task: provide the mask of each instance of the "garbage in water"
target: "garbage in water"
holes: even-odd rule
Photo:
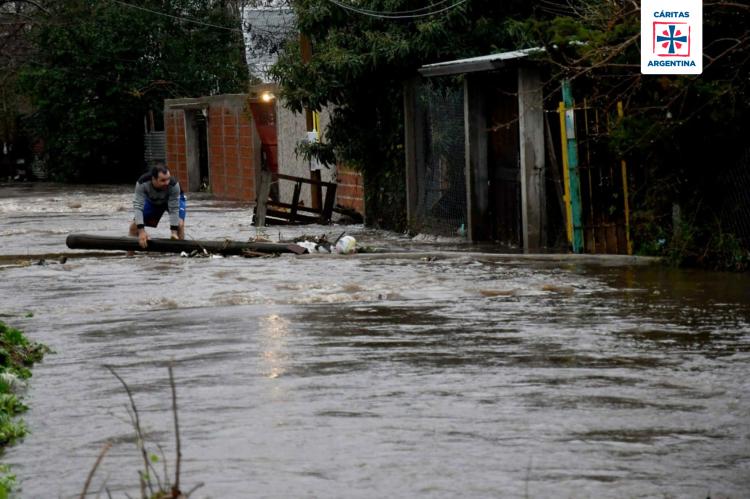
[[[332,244],[326,234],[316,237],[306,236],[302,236],[294,239],[293,242],[297,245],[305,248],[306,252],[311,254],[318,253],[351,254],[357,252],[356,239],[351,236],[346,236],[345,233],[341,233]]]
[[[350,254],[356,252],[356,239],[351,236],[344,236],[336,243],[335,248],[337,253],[346,254]]]

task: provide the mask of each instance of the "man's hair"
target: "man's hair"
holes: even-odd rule
[[[152,178],[158,178],[159,174],[165,174],[165,175],[170,173],[169,169],[164,165],[163,164],[159,164],[154,166],[151,168],[151,174]]]

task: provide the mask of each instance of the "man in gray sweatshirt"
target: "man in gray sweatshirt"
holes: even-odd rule
[[[181,191],[179,183],[170,173],[169,169],[165,166],[154,166],[150,172],[140,177],[136,183],[133,203],[134,219],[129,228],[129,235],[139,239],[139,245],[143,248],[147,247],[149,236],[144,226],[156,227],[165,210],[169,212],[171,239],[184,239],[184,227],[186,212],[186,203],[185,196]]]

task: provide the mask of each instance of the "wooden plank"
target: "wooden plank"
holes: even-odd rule
[[[295,244],[290,244],[255,242],[245,242],[226,240],[221,241],[211,240],[178,240],[153,238],[149,240],[146,248],[141,248],[136,237],[112,237],[83,234],[70,234],[66,239],[67,246],[72,249],[90,249],[173,253],[190,252],[197,250],[201,252],[205,249],[209,253],[228,255],[242,255],[244,251],[272,254],[277,253],[288,253],[301,254],[305,252],[304,248]]]
[[[272,173],[267,170],[261,170],[261,178],[256,198],[256,208],[255,227],[261,227],[265,226],[265,219],[272,178]]]
[[[545,137],[547,152],[549,153],[550,167],[545,170],[549,172],[557,194],[557,198],[562,220],[564,221],[566,216],[565,203],[563,191],[563,183],[560,174],[560,167],[558,162],[549,122],[549,118],[545,114]]]
[[[545,169],[543,101],[542,84],[538,69],[533,67],[520,67],[518,71],[518,112],[519,122],[521,199],[523,246],[526,251],[538,251],[546,245],[546,237],[545,223],[546,207],[544,173]]]
[[[329,187],[336,185],[335,183],[321,181],[317,181],[309,179],[303,177],[299,177],[283,174],[278,173],[273,175],[278,179],[287,180],[304,183],[311,184],[318,184],[322,186]]]
[[[288,211],[292,209],[293,205],[289,203],[278,202],[274,201],[268,201],[267,205],[268,209],[275,208],[286,209]],[[297,212],[306,212],[313,213],[317,215],[322,215],[323,211],[322,210],[304,206],[297,205]]]
[[[607,253],[612,254],[618,254],[618,246],[617,227],[613,224],[606,224],[605,229],[605,234],[607,246]]]
[[[334,185],[326,188],[326,192],[325,201],[322,212],[320,222],[322,224],[327,224],[331,222],[332,213],[335,201],[337,186],[335,183]]]
[[[465,173],[467,192],[467,233],[471,241],[487,240],[489,235],[487,215],[489,204],[488,178],[487,116],[484,104],[482,79],[479,75],[466,75],[464,83],[465,156]]]
[[[621,173],[623,197],[624,208],[625,226],[626,250],[628,255],[633,255],[633,247],[630,232],[630,217],[629,200],[628,183],[627,164],[625,159],[621,159]],[[623,106],[622,101],[618,101],[617,105],[618,115],[618,120],[622,120],[624,115]]]
[[[313,208],[322,209],[322,188],[321,173],[318,169],[310,172],[311,195],[311,201]]]
[[[299,201],[301,190],[301,182],[297,182],[294,189],[293,197],[289,214],[289,220],[293,222],[295,221],[295,217],[297,213]]]
[[[314,224],[319,222],[319,217],[313,217],[305,215],[298,213],[295,214],[294,219],[290,219],[290,212],[276,210],[269,208],[267,211],[267,223],[270,223],[269,217],[283,219],[290,223],[303,223]]]

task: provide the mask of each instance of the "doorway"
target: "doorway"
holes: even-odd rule
[[[185,110],[186,128],[186,139],[187,167],[188,177],[187,190],[192,192],[209,190],[210,182],[208,151],[207,122],[207,108]]]
[[[489,188],[489,223],[491,239],[511,247],[521,247],[523,243],[521,228],[521,195],[518,108],[518,84],[515,72],[504,72],[494,77],[487,93],[489,114],[488,141],[488,154],[487,161]]]

